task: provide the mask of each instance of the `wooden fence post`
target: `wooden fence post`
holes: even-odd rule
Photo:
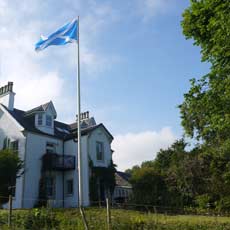
[[[106,198],[107,215],[107,220],[108,230],[111,230],[111,217],[110,202],[108,195]]]
[[[12,195],[9,195],[8,210],[9,210],[8,215],[8,225],[11,229],[12,221]]]

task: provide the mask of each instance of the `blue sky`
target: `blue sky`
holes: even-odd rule
[[[180,24],[183,10],[189,5],[189,1],[173,0],[134,0],[120,1],[84,0],[72,1],[68,0],[60,1],[18,0],[12,1],[0,0],[0,34],[1,38],[0,51],[0,84],[4,84],[8,81],[14,81],[16,96],[15,106],[22,109],[28,109],[42,103],[52,100],[57,110],[59,120],[69,122],[73,121],[76,110],[76,68],[77,58],[76,47],[72,44],[62,47],[50,47],[38,54],[34,50],[34,44],[39,38],[40,34],[48,35],[62,25],[80,14],[81,64],[82,102],[82,110],[89,110],[98,122],[103,122],[115,137],[113,145],[115,162],[122,170],[142,161],[153,159],[158,149],[166,147],[176,139],[182,136],[183,131],[180,125],[180,115],[177,107],[183,100],[183,95],[189,88],[189,79],[193,77],[200,77],[209,71],[209,65],[200,62],[200,48],[193,46],[193,41],[184,38]]]

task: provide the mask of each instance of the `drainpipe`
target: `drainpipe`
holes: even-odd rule
[[[24,198],[25,184],[26,164],[27,148],[27,142],[28,136],[26,132],[23,132],[23,134],[25,137],[25,146],[24,157],[23,162],[24,166],[24,170],[23,168],[24,172],[22,178],[22,189],[21,208],[24,208]]]
[[[64,182],[65,178],[64,165],[64,152],[65,148],[64,143],[65,145],[65,140],[63,140],[62,156],[62,162],[63,166],[62,175],[62,193],[63,191],[62,198],[62,203],[63,209],[65,206],[65,187]]]

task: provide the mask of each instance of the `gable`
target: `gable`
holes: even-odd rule
[[[9,120],[9,122],[13,124],[19,131],[23,131],[24,129],[24,127],[12,116],[11,112],[6,109],[5,106],[4,107],[1,103],[0,105],[0,122],[1,120],[1,119],[5,119]]]
[[[49,113],[50,115],[51,113],[54,118],[55,120],[57,116],[57,114],[55,108],[52,101],[51,101],[45,106],[44,107],[45,112]]]
[[[98,129],[102,132],[103,132],[106,137],[107,137],[110,142],[112,142],[113,138],[113,136],[111,134],[106,128],[103,124],[100,124],[96,130]]]
[[[24,115],[27,116],[29,116],[42,112],[50,111],[54,118],[55,120],[57,116],[57,114],[55,108],[52,101],[49,102],[44,104],[30,110],[26,111]]]
[[[5,137],[10,138],[10,140],[17,140],[25,137],[22,131],[24,130],[10,114],[0,105],[0,150],[3,146],[3,144]]]

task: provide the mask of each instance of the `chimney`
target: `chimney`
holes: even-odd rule
[[[84,112],[80,114],[80,121],[87,120],[89,119],[89,111],[85,112]],[[77,121],[78,119],[78,115],[76,115]]]
[[[11,112],[14,108],[14,99],[15,93],[13,91],[13,82],[8,82],[8,84],[0,88],[0,104],[2,104],[8,108],[8,110],[11,110]]]

